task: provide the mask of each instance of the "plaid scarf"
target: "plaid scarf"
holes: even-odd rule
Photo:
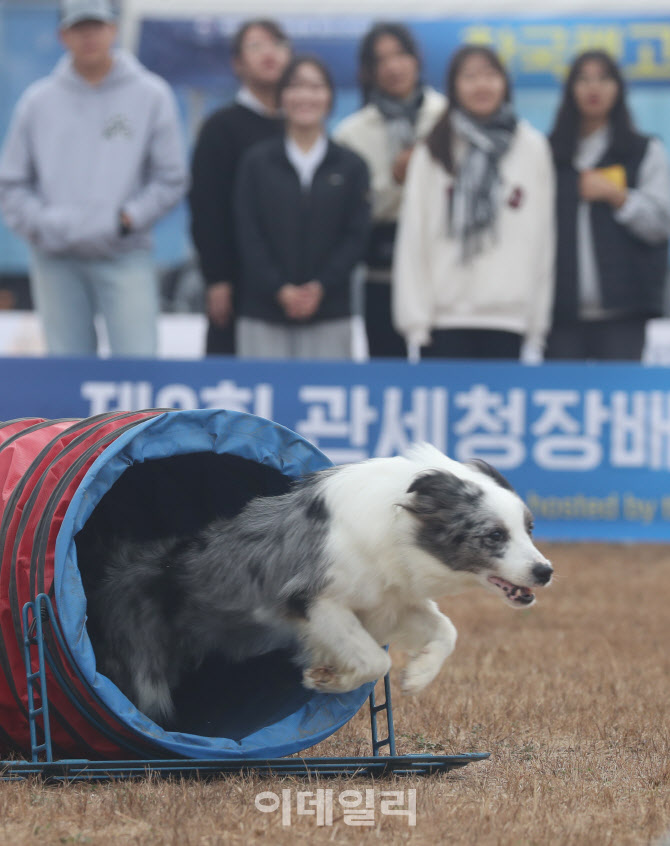
[[[517,124],[517,118],[510,104],[505,102],[493,115],[481,121],[456,108],[450,113],[453,131],[467,142],[466,153],[456,172],[450,198],[449,235],[460,239],[462,244],[462,262],[466,263],[483,250],[485,233],[494,234],[499,204],[500,179],[497,165],[511,144]]]
[[[392,160],[400,153],[414,144],[416,140],[416,123],[419,110],[423,101],[424,95],[423,87],[419,85],[407,99],[398,99],[385,94],[378,89],[372,89],[368,101],[377,107],[384,119],[389,141]]]

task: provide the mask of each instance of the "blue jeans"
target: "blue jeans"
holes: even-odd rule
[[[157,277],[151,253],[145,250],[137,250],[108,259],[91,259],[68,256],[49,255],[33,250],[31,260],[31,289],[33,300],[42,322],[48,354],[61,356],[96,355],[98,346],[94,320],[96,314],[102,315],[106,325],[112,356],[155,357],[157,352],[157,326],[160,307]]]

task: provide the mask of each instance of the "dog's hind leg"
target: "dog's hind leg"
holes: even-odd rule
[[[385,650],[374,640],[351,610],[330,600],[322,599],[314,602],[310,607],[307,620],[302,626],[302,641],[308,657],[309,664],[303,675],[303,686],[323,692],[348,692],[367,682],[375,681],[385,675],[390,667],[390,660]]]
[[[98,670],[108,676],[133,703],[140,711],[153,720],[164,723],[173,719],[175,715],[170,686],[176,681],[168,663],[175,657],[170,651],[158,647],[156,642],[145,635],[143,640],[133,642],[128,638],[125,630],[119,629],[113,636],[111,640],[105,643],[105,651],[98,657]]]
[[[450,619],[440,612],[435,602],[428,600],[426,602],[409,607],[398,621],[397,629],[392,638],[393,643],[409,652],[412,657],[404,671],[402,687],[406,693],[417,693],[433,680],[441,668],[443,663],[455,647],[457,632]]]
[[[135,703],[139,710],[151,719],[160,723],[170,722],[175,716],[175,709],[169,686],[165,674],[156,674],[151,666],[144,666],[140,663],[133,669],[133,686],[136,692]]]
[[[120,581],[98,594],[93,612],[101,629],[102,635],[97,644],[96,653],[97,669],[108,677],[133,703],[137,708],[153,720],[165,722],[175,717],[171,691],[177,682],[180,656],[165,619],[153,597],[144,595],[137,587],[135,593]]]

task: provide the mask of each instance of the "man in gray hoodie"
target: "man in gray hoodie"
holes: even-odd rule
[[[152,356],[156,355],[159,293],[149,234],[153,224],[182,199],[187,187],[186,156],[174,97],[168,85],[126,52],[113,48],[117,33],[115,11],[110,0],[62,0],[60,35],[67,52],[51,74],[30,86],[18,101],[0,158],[0,209],[8,226],[29,242],[31,254],[31,292],[44,327],[48,353],[55,355],[94,355],[98,349],[93,316],[103,315],[113,356]]]

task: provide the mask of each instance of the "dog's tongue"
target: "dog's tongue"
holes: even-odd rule
[[[500,588],[510,600],[524,604],[531,602],[535,596],[529,588],[515,585],[508,581],[496,576],[489,576],[488,581]]]

